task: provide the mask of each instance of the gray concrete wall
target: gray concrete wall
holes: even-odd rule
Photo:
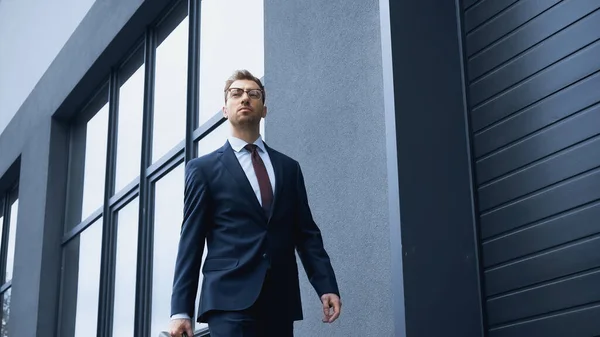
[[[269,144],[298,160],[303,168],[311,207],[316,221],[322,230],[325,243],[337,274],[343,303],[343,313],[339,321],[330,326],[321,323],[322,312],[320,303],[303,270],[300,275],[305,319],[296,325],[296,335],[302,337],[327,336],[394,336],[391,282],[391,262],[386,144],[379,9],[377,0],[354,2],[335,0],[324,2],[306,2],[267,0],[265,4],[265,76],[269,114],[266,119],[265,130]]]
[[[63,211],[65,207],[67,150],[67,129],[49,118],[36,129],[21,156],[21,166],[19,186],[19,210],[17,220],[16,239],[12,285],[10,316],[7,335],[33,336],[54,336],[57,322],[61,258],[61,239],[63,231]]]

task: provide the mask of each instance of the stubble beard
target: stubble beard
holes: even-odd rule
[[[249,116],[244,116],[244,117],[236,120],[231,123],[233,127],[239,130],[253,130],[259,128],[260,123],[260,119],[259,117]]]

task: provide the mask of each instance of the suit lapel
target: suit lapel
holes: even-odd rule
[[[261,215],[266,217],[265,213],[262,208],[247,177],[234,153],[234,151],[228,141],[219,151],[219,159],[234,178],[238,184],[246,194],[244,197],[249,198],[254,201],[252,202],[256,209]]]
[[[273,167],[275,178],[275,187],[273,199],[273,202],[269,216],[269,221],[270,221],[276,209],[279,195],[281,194],[281,190],[283,185],[283,164],[277,152],[273,150],[265,143],[265,148],[266,148]]]

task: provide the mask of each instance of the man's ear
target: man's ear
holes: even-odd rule
[[[265,118],[267,115],[267,106],[264,106],[263,109],[262,118]]]
[[[228,118],[228,112],[226,107],[224,105],[222,108],[223,117],[226,118]]]

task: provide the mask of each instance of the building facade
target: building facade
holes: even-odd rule
[[[600,207],[600,2],[587,0],[340,1],[310,2],[264,0],[95,0],[54,2],[1,0],[0,7],[0,295],[3,302],[1,336],[125,336],[156,336],[168,327],[170,290],[183,204],[183,168],[186,162],[222,146],[230,129],[221,112],[224,81],[235,69],[246,68],[264,80],[269,113],[260,130],[268,144],[298,160],[303,168],[313,216],[320,227],[339,281],[343,304],[342,318],[332,325],[321,324],[321,305],[300,266],[304,319],[295,325],[296,336],[323,336],[592,337],[600,334]],[[207,326],[196,325],[197,336],[207,336]]]

